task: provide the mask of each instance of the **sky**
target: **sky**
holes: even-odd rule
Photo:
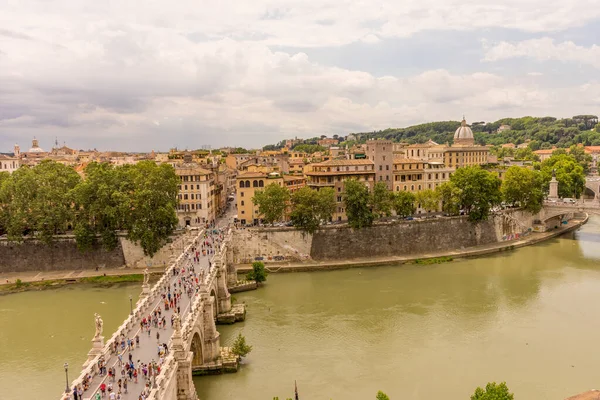
[[[0,0],[0,152],[10,152],[16,142],[26,151],[35,136],[46,151],[56,142],[78,149],[141,151],[230,146],[257,147],[293,137],[301,138],[375,130],[441,120],[489,121],[526,115],[563,117],[600,112],[600,0],[419,0],[336,0],[188,0],[102,1],[80,0]]]

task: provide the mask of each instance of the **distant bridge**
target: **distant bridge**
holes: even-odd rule
[[[160,367],[160,372],[145,380],[139,371],[139,383],[129,382],[127,393],[121,391],[121,400],[137,400],[144,389],[147,400],[197,400],[197,395],[192,379],[192,371],[209,372],[234,371],[238,369],[238,358],[227,348],[222,348],[215,321],[221,319],[231,323],[245,318],[245,308],[244,304],[232,306],[228,285],[237,281],[231,244],[231,230],[219,245],[214,245],[215,253],[209,264],[208,257],[200,257],[200,263],[192,263],[193,257],[192,248],[199,248],[204,239],[204,231],[187,233],[183,239],[187,244],[181,254],[167,269],[162,277],[151,289],[146,285],[141,297],[132,313],[105,344],[100,329],[93,341],[93,347],[81,373],[71,384],[68,391],[60,399],[72,399],[73,388],[88,387],[83,393],[82,400],[94,399],[103,384],[108,385],[110,379],[105,375],[100,375],[99,362],[104,359],[106,368],[116,366],[118,378],[120,368],[119,354],[126,363],[130,352],[134,362],[140,360],[144,363],[159,362],[157,351],[158,343],[167,343],[168,351]],[[190,297],[184,292],[179,299],[180,319],[170,326],[169,322],[175,310],[162,311],[168,322],[164,329],[152,327],[147,335],[140,327],[143,318],[164,306],[162,294],[167,292],[166,288],[178,285],[181,275],[174,272],[194,267],[199,277],[196,292]],[[140,346],[132,350],[123,349],[119,345],[124,338],[133,338],[140,336]],[[114,391],[119,390],[117,383],[113,383]],[[160,334],[160,341],[155,335]]]

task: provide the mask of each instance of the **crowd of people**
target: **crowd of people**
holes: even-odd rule
[[[215,249],[221,244],[225,234],[212,223],[207,225],[204,235],[195,241],[189,251],[184,254],[185,260],[182,267],[173,269],[171,283],[162,287],[160,291],[160,300],[154,310],[140,320],[138,331],[128,336],[123,335],[113,342],[111,352],[117,357],[106,360],[102,356],[98,361],[97,367],[98,375],[102,377],[101,383],[96,387],[91,387],[93,378],[90,374],[83,379],[81,384],[73,388],[72,400],[83,400],[83,394],[91,388],[95,391],[92,398],[96,400],[122,400],[125,394],[132,392],[139,393],[137,400],[145,400],[149,394],[169,352],[167,344],[160,341],[161,331],[166,331],[168,321],[173,329],[176,316],[181,314],[182,296],[186,295],[191,305],[194,296],[199,294],[200,288],[211,265],[210,259],[204,266],[199,266],[203,260],[215,253]],[[142,346],[149,346],[152,341],[154,331],[156,339],[156,357],[146,361],[139,360],[135,355]],[[145,336],[149,339],[140,340]],[[140,379],[142,385],[140,391]]]

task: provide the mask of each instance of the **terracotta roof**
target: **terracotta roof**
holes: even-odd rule
[[[309,165],[316,166],[345,166],[366,165],[374,165],[374,161],[363,159],[354,159],[350,160],[344,159],[342,160],[330,160],[318,163],[311,164]]]
[[[542,150],[537,150],[532,153],[540,155],[545,154],[551,154],[557,149],[540,149]]]
[[[248,171],[242,173],[237,176],[237,179],[248,178],[266,178],[268,173],[256,171]]]
[[[600,399],[600,391],[596,390],[592,390],[581,394],[570,397],[564,400],[596,400]]]
[[[300,180],[304,180],[306,179],[302,176],[296,176],[288,175],[284,175],[283,177],[284,181]]]

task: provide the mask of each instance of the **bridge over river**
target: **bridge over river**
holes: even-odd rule
[[[180,239],[183,251],[171,264],[156,284],[151,289],[145,278],[142,294],[131,314],[108,340],[104,342],[101,319],[96,319],[96,335],[92,341],[93,346],[79,376],[67,386],[61,400],[74,399],[73,389],[87,387],[80,399],[95,399],[103,384],[107,386],[112,382],[114,393],[119,391],[118,380],[123,376],[121,371],[130,356],[138,372],[138,384],[133,380],[128,382],[128,390],[121,389],[121,400],[137,400],[143,392],[145,400],[195,400],[197,396],[192,380],[192,371],[204,373],[237,371],[238,358],[220,344],[220,337],[215,325],[217,320],[229,323],[245,319],[245,305],[232,305],[227,283],[233,284],[238,280],[232,262],[231,231],[206,230],[188,232]],[[165,309],[163,294],[178,288],[182,277],[189,277],[190,270],[195,272],[197,279],[190,279],[192,290],[188,296],[184,289],[178,302],[180,313],[174,308]],[[166,320],[165,327],[156,328],[153,323],[149,331],[141,328],[142,320],[160,309]],[[195,249],[201,248],[203,242],[208,240],[215,252],[210,256],[200,256],[198,262],[194,261]],[[141,364],[153,364],[160,366],[156,373],[146,379],[142,373]],[[115,382],[98,368],[100,364],[117,369]],[[121,347],[122,340],[134,339],[139,335],[139,345],[130,350]],[[167,344],[168,350],[163,358],[159,356],[159,344]],[[106,399],[110,398],[107,390]]]

